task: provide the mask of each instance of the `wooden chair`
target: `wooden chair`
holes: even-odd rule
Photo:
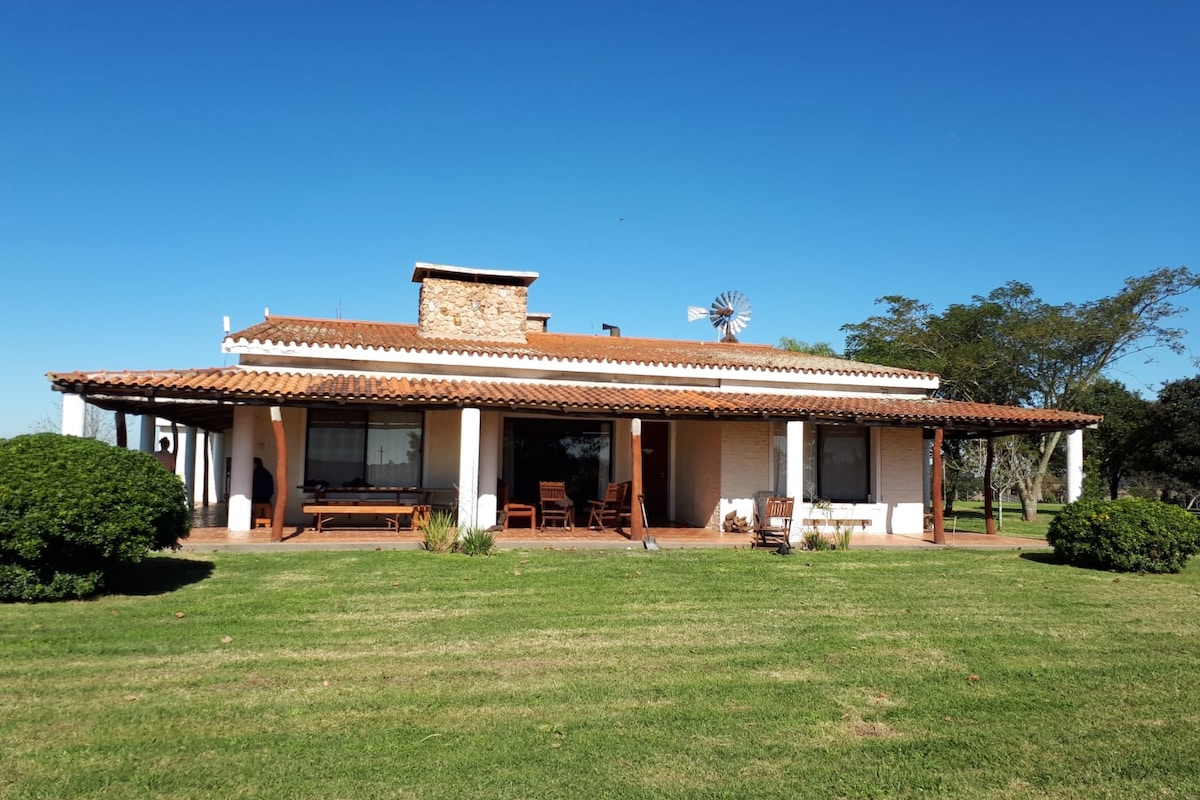
[[[790,545],[790,533],[792,525],[794,502],[794,498],[771,496],[766,499],[764,510],[760,516],[757,510],[754,526],[756,538],[756,545],[765,547],[772,546]]]
[[[536,507],[531,504],[510,502],[505,481],[498,481],[497,488],[498,499],[500,506],[500,523],[503,531],[509,530],[511,522],[519,520],[528,520],[530,530],[537,528]]]
[[[540,529],[544,530],[548,525],[569,529],[573,529],[574,508],[573,503],[567,494],[564,482],[543,481],[539,483],[541,522]]]
[[[619,528],[620,526],[625,489],[622,483],[608,483],[603,500],[589,500],[590,512],[588,527],[604,531],[607,523],[612,527]]]

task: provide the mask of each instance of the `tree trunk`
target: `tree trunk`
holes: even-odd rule
[[[1032,473],[1020,479],[1015,486],[1022,505],[1022,521],[1036,522],[1038,511],[1037,507],[1042,495],[1042,487],[1044,478],[1048,470],[1051,457],[1061,438],[1061,432],[1055,432],[1042,440],[1038,461]]]

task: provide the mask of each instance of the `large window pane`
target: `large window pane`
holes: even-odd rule
[[[822,498],[837,502],[865,502],[868,498],[869,489],[868,432],[867,428],[827,426],[821,429],[819,460],[819,479]]]
[[[505,419],[504,434],[504,475],[511,500],[536,503],[539,497],[538,483],[543,480],[563,481],[578,510],[587,508],[587,501],[603,496],[606,483],[611,480],[612,426],[610,422],[514,418]]]
[[[375,486],[419,486],[422,446],[422,419],[420,413],[412,412],[371,412],[367,432],[367,480]]]
[[[372,412],[311,409],[308,415],[305,479],[306,485],[322,482],[335,487],[366,483],[375,486],[420,486],[423,419],[421,412],[395,411],[380,411]]]
[[[773,422],[772,427],[772,454],[774,481],[773,491],[778,496],[785,496],[787,492],[787,422]]]

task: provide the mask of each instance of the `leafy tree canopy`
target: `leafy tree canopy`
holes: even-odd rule
[[[1200,495],[1200,376],[1167,383],[1161,389],[1157,399],[1148,409],[1145,428],[1147,448],[1145,466],[1159,475],[1165,489],[1187,505],[1192,505]]]
[[[1184,331],[1166,324],[1184,310],[1174,304],[1174,299],[1200,286],[1200,278],[1185,267],[1160,269],[1145,276],[1127,279],[1121,293],[1097,300],[1056,305],[1037,300],[1030,285],[1013,281],[965,304],[955,304],[936,314],[931,306],[903,296],[885,296],[876,302],[887,304],[887,312],[841,328],[847,333],[846,356],[856,360],[939,373],[942,379],[941,396],[964,400],[1049,407],[1075,408],[1082,392],[1116,361],[1135,353],[1161,346],[1180,353]]]
[[[780,349],[796,352],[806,353],[811,355],[835,358],[843,357],[827,342],[816,342],[810,343],[789,337],[782,337],[778,345]]]
[[[1122,290],[1115,295],[1091,301],[1050,304],[1038,299],[1028,284],[1013,281],[965,304],[956,304],[937,314],[931,306],[903,296],[888,296],[879,300],[888,310],[859,323],[845,325],[847,356],[857,360],[938,373],[941,377],[940,395],[952,399],[1051,408],[1079,409],[1086,391],[1117,361],[1138,352],[1163,346],[1180,353],[1183,331],[1167,323],[1184,310],[1175,305],[1175,299],[1200,286],[1200,278],[1185,267],[1159,269],[1147,275],[1127,279]],[[1034,519],[1043,481],[1060,434],[1040,438],[1037,458],[1027,478],[1017,486],[1028,519]]]
[[[1128,389],[1120,382],[1103,377],[1098,379],[1079,396],[1078,410],[1104,416],[1103,420],[1097,429],[1086,433],[1086,448],[1093,463],[1089,465],[1088,472],[1097,471],[1103,480],[1109,499],[1117,499],[1121,483],[1140,463],[1147,451],[1146,424],[1151,403]]]

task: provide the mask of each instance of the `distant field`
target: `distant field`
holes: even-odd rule
[[[31,798],[422,798],[1180,798],[1200,796],[1200,568],[1171,576],[1118,575],[1059,566],[1046,553],[952,550],[801,553],[785,557],[746,549],[513,551],[476,559],[415,551],[243,554],[153,559],[120,594],[91,602],[0,606],[0,798]]]

